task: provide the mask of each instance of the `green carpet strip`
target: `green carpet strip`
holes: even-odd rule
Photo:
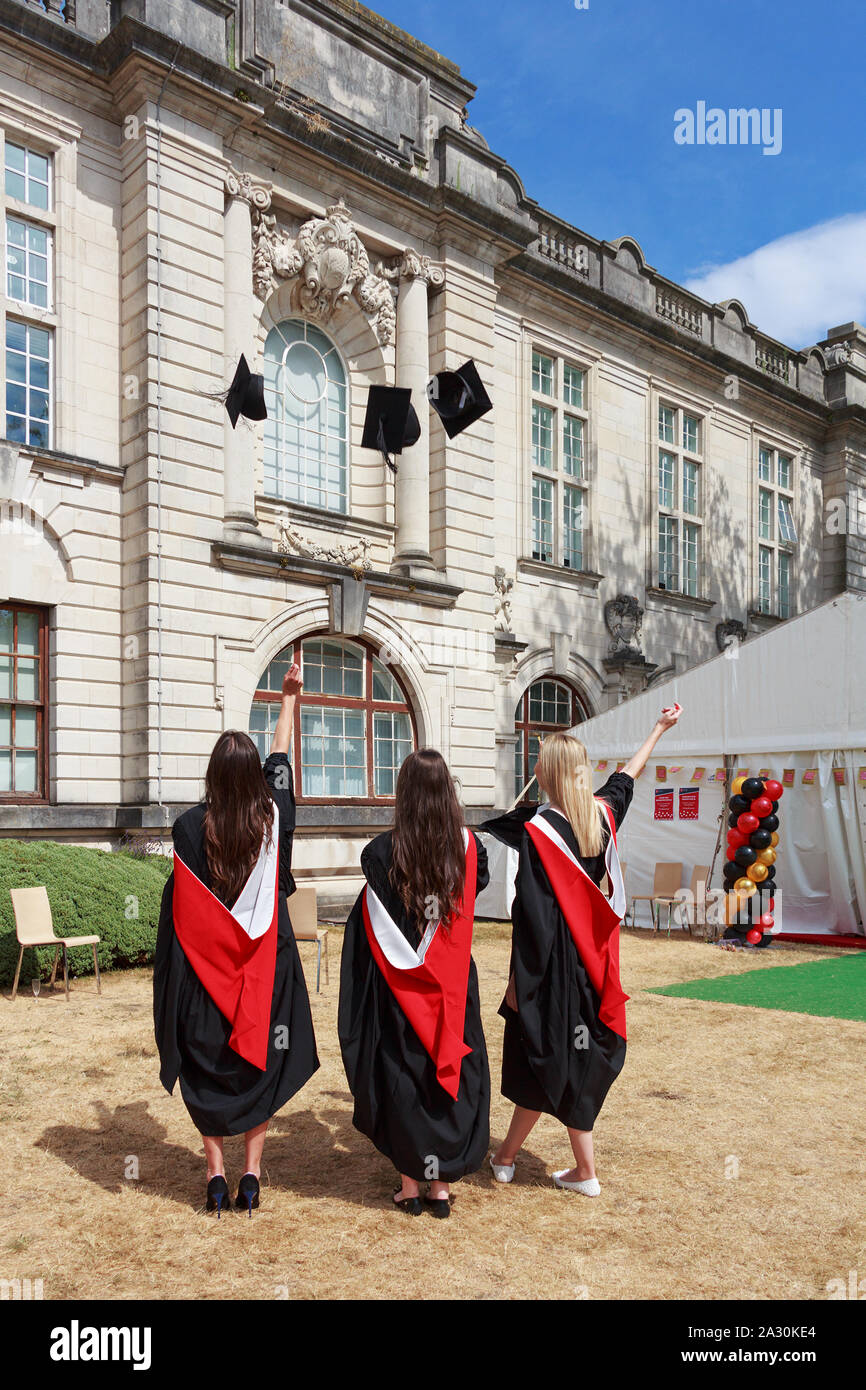
[[[855,955],[784,967],[758,966],[749,970],[719,977],[700,979],[649,990],[651,993],[810,1014],[818,1016],[866,1021],[866,951]]]

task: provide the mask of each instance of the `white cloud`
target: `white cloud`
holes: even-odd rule
[[[781,237],[728,264],[712,267],[685,282],[686,287],[714,304],[734,298],[742,302],[754,326],[791,347],[806,347],[824,338],[829,328],[852,321],[866,321],[866,213],[851,214]]]

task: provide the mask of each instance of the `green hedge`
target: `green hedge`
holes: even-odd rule
[[[57,936],[100,935],[98,954],[100,970],[147,964],[153,960],[162,891],[172,867],[171,857],[157,854],[112,853],[59,843],[0,839],[0,986],[12,986],[18,953],[10,888],[45,885],[51,907],[54,930]],[[45,980],[49,978],[55,947],[28,948],[23,957],[19,989],[38,974]],[[82,948],[68,952],[70,975],[93,974],[93,950]],[[62,960],[58,965],[58,977],[62,978]]]

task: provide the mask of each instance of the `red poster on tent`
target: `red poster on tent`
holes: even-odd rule
[[[674,820],[674,791],[672,787],[664,789],[656,789],[654,805],[654,820]]]
[[[698,819],[699,811],[699,787],[684,787],[679,789],[679,819]]]

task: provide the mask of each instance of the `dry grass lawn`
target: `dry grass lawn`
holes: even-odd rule
[[[863,1188],[866,1117],[863,1098],[864,1024],[647,994],[648,987],[749,968],[771,969],[832,953],[795,948],[742,957],[690,940],[627,933],[622,938],[623,980],[629,994],[629,1055],[596,1127],[596,1154],[603,1195],[595,1200],[553,1190],[547,1174],[571,1162],[565,1130],[546,1117],[532,1134],[511,1187],[495,1185],[485,1170],[459,1184],[451,1220],[411,1219],[390,1208],[391,1167],[354,1128],[336,1033],[339,933],[334,933],[330,986],[312,999],[322,1068],[274,1121],[265,1151],[262,1206],[252,1219],[233,1213],[219,1222],[202,1214],[204,1171],[201,1144],[177,1092],[170,1099],[159,1086],[151,1022],[151,977],[147,970],[105,976],[100,999],[91,980],[77,982],[68,1006],[61,994],[0,999],[0,1278],[42,1278],[45,1298],[218,1298],[705,1299],[827,1298],[827,1281],[866,1271]],[[497,1090],[502,1026],[497,1014],[508,960],[508,929],[500,924],[481,924],[475,947],[494,1083],[492,1134],[502,1135],[510,1109]],[[237,1138],[226,1145],[230,1183],[239,1176],[243,1147]],[[311,947],[302,947],[309,980],[314,981]]]

